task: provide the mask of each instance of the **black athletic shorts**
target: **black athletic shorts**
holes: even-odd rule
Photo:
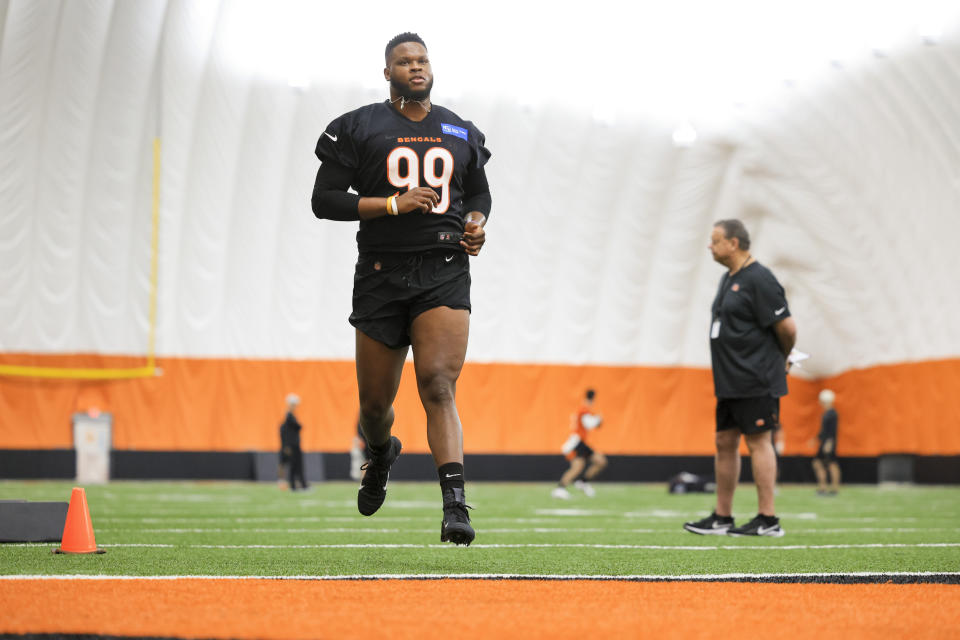
[[[574,449],[575,457],[580,457],[584,458],[588,460],[594,455],[594,450],[588,445],[581,441]]]
[[[824,451],[824,444],[822,441],[815,457],[825,463],[837,462],[835,442],[829,453]]]
[[[429,309],[444,306],[454,309],[471,309],[470,292],[469,256],[459,248],[446,250],[433,250],[416,253],[368,253],[360,255],[355,268],[353,296],[353,310],[348,321],[366,335],[393,349],[410,345],[410,327],[414,318]]]
[[[772,430],[779,422],[779,398],[764,396],[746,398],[718,399],[716,409],[716,431],[738,428],[743,434],[754,434]]]

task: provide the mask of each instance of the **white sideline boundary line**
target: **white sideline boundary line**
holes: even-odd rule
[[[148,528],[107,526],[97,528],[98,533],[168,533],[173,534],[228,533],[236,534],[251,533],[276,533],[285,534],[308,533],[316,534],[345,533],[362,534],[433,533],[435,528],[423,529],[396,528],[350,527],[291,528],[241,527],[226,528],[218,527],[196,527]],[[573,533],[620,533],[643,534],[669,534],[678,532],[676,527],[657,529],[584,527],[580,528],[544,527],[512,528],[485,528],[481,530],[485,534]],[[790,529],[790,535],[813,535],[843,533],[911,533],[942,532],[959,533],[960,528],[949,528],[943,527],[927,528],[863,527],[857,528],[812,529]]]
[[[742,573],[667,575],[645,574],[615,575],[569,574],[486,574],[479,573],[451,574],[386,574],[246,576],[192,575],[97,575],[81,574],[47,575],[24,574],[20,575],[0,575],[0,580],[54,580],[157,581],[194,580],[303,580],[326,581],[379,580],[429,580],[452,579],[489,580],[579,580],[602,581],[711,581],[757,579],[816,579],[835,578],[960,577],[960,572],[825,572],[821,573]]]
[[[330,533],[377,534],[414,533],[434,533],[435,529],[381,528],[266,528],[146,528],[124,527],[98,527],[97,532],[102,533],[170,533],[174,534],[219,533],[241,534],[246,533],[305,533],[326,534]],[[484,528],[482,533],[515,533],[519,534],[540,533],[604,533],[612,530],[601,528],[543,528]],[[662,533],[664,530],[640,529],[622,529],[613,532],[636,533]]]
[[[741,545],[733,544],[720,546],[680,545],[639,545],[619,544],[552,543],[494,544],[472,544],[469,549],[505,549],[566,548],[633,550],[735,551],[740,550],[782,550],[876,549],[925,548],[953,548],[960,547],[960,542],[951,543],[873,543],[851,544],[799,545]],[[97,546],[103,548],[164,548],[187,549],[380,549],[440,549],[465,551],[467,547],[461,547],[448,544],[381,543],[332,544],[301,544],[279,545],[262,544],[232,545],[199,544],[141,543],[104,543]],[[6,543],[2,546],[17,547],[39,547],[56,545],[56,543]]]

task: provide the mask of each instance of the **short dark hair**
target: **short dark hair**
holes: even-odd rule
[[[422,38],[418,34],[411,32],[404,32],[393,37],[387,44],[385,50],[385,61],[389,63],[389,56],[393,49],[400,44],[407,42],[415,42],[421,44],[426,49],[426,45]]]
[[[725,238],[729,239],[736,238],[739,242],[739,248],[743,250],[749,250],[750,246],[750,239],[748,231],[742,222],[738,219],[727,219],[717,221],[713,226],[723,228]]]
[[[593,400],[596,394],[595,390],[593,389],[588,389],[586,392],[586,399],[589,400]]]

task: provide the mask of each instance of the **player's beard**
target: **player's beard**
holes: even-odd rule
[[[433,83],[433,79],[431,77],[424,88],[419,90],[413,90],[408,85],[400,83],[393,79],[389,82],[398,95],[409,101],[421,101],[429,98]]]

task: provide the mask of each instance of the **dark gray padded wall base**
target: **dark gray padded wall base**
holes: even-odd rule
[[[0,501],[0,542],[59,542],[62,536],[68,508],[68,502]]]
[[[279,456],[278,452],[251,452],[253,459],[254,480],[261,482],[275,482],[279,480],[287,481],[288,476],[288,470],[285,466],[282,478],[278,476]],[[304,453],[304,475],[307,483],[321,482],[326,480],[324,454],[320,453]]]
[[[914,455],[900,454],[885,454],[878,457],[878,482],[913,483],[915,478],[915,466],[916,460]]]

